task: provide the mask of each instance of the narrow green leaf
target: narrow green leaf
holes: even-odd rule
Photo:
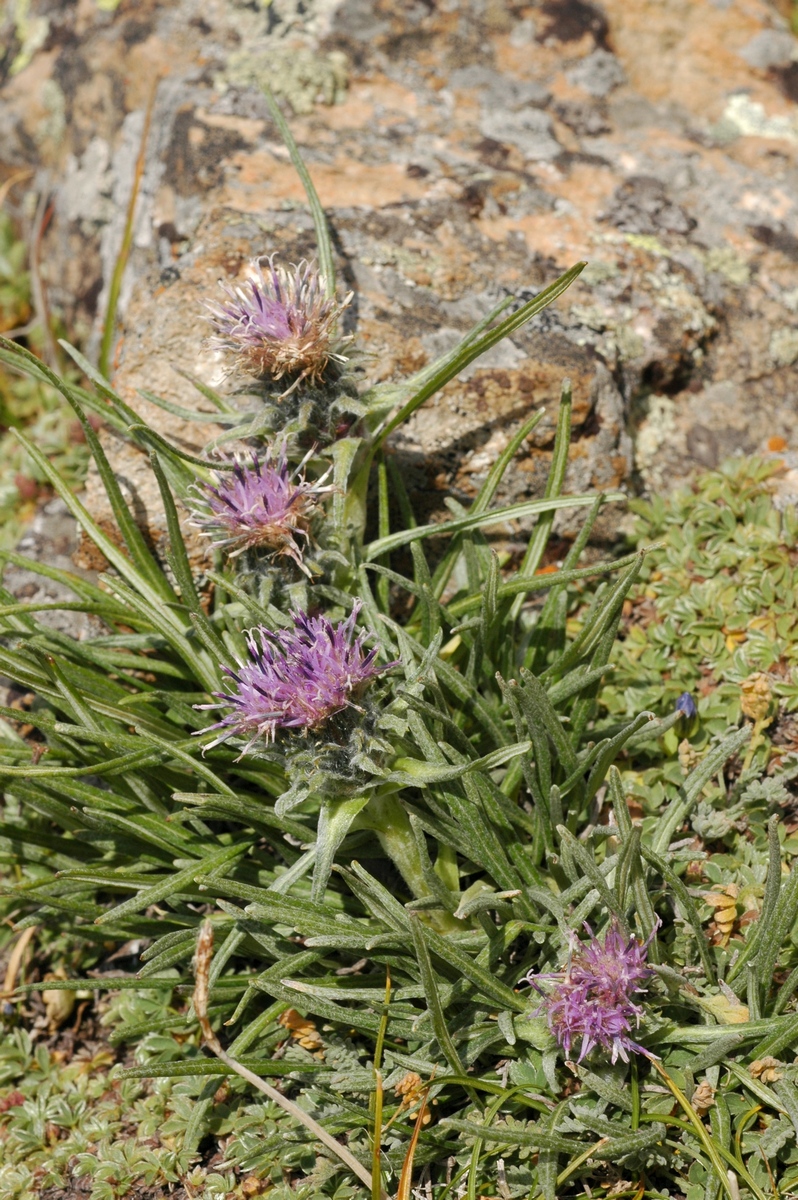
[[[151,451],[150,460],[160,491],[166,519],[170,546],[169,557],[181,595],[183,603],[196,612],[201,611],[200,597],[196,589],[174,500],[157,453]]]
[[[197,880],[207,876],[221,867],[229,867],[247,852],[248,846],[237,844],[210,854],[200,861],[170,875],[151,886],[142,888],[135,896],[111,909],[95,920],[96,924],[107,924],[140,912],[153,904],[157,904],[182,891],[193,891]]]
[[[447,536],[460,532],[493,526],[524,517],[555,511],[560,509],[581,507],[591,504],[594,498],[589,496],[565,496],[552,499],[527,501],[486,512],[475,513],[471,511],[463,518],[406,529],[374,541],[364,548],[364,561],[369,562],[392,550],[421,538],[432,536]],[[623,493],[609,495],[609,500],[620,500],[625,498]]]
[[[169,442],[153,429],[142,423],[137,419],[126,431],[132,438],[163,454],[169,461],[176,462],[179,466],[182,461],[204,468],[208,471],[220,472],[234,469],[235,463],[224,459],[208,460],[196,456]]]
[[[579,275],[586,264],[581,261],[499,324],[472,341],[465,338],[446,366],[426,381],[418,390],[379,430],[375,439],[375,447],[379,448],[387,437],[408,419],[410,415],[447,382],[456,376],[471,362],[478,358],[493,346],[520,328],[561,295]]]
[[[421,932],[421,921],[416,917],[412,917],[410,924],[414,947],[428,1008],[431,1014],[434,1031],[442,1052],[454,1074],[465,1075],[464,1069],[446,1024],[440,996],[434,972],[427,947]]]
[[[763,954],[766,966],[769,958],[768,947],[773,921],[776,916],[778,900],[782,883],[781,870],[781,848],[778,835],[779,819],[777,815],[772,815],[768,822],[768,870],[762,907],[759,920],[753,928],[749,928],[749,932],[744,946],[730,966],[727,978],[731,982],[748,965],[752,956],[756,955],[757,967]],[[759,972],[759,987],[767,994],[772,983],[772,975],[765,976],[762,968]]]
[[[332,299],[336,293],[335,267],[330,233],[325,214],[314,185],[288,124],[275,100],[270,88],[266,86],[263,90],[270,113],[289,152],[293,166],[302,183],[306,194],[314,225],[319,259],[319,266],[325,280],[326,295]]]
[[[642,565],[644,552],[638,552],[620,579],[601,596],[597,593],[591,609],[584,618],[582,630],[564,652],[540,674],[539,678],[543,684],[555,676],[562,677],[596,648],[605,633],[617,620],[625,598],[636,578]]]
[[[499,980],[495,974],[478,966],[474,960],[455,945],[451,937],[444,937],[429,927],[418,922],[417,926],[430,951],[464,978],[469,980],[478,991],[504,1008],[514,1012],[528,1012],[529,1002]]]
[[[139,395],[161,409],[189,422],[223,424],[235,424],[241,420],[241,413],[222,413],[218,411],[212,412],[190,409],[167,400],[145,389],[137,389]]]
[[[622,929],[628,934],[628,928],[624,914],[596,862],[592,852],[564,826],[559,825],[557,831],[563,851],[566,847],[584,876],[598,892],[604,905],[617,919]]]
[[[340,799],[326,799],[322,802],[318,823],[315,861],[312,884],[311,899],[316,903],[322,902],[337,851],[350,829],[353,821],[368,803],[370,798],[367,794],[359,797]]]
[[[553,499],[560,495],[564,483],[570,445],[572,402],[572,392],[570,379],[565,379],[562,384],[559,413],[552,459],[544,495],[544,499]],[[528,543],[518,575],[524,580],[534,576],[539,567],[550,536],[555,514],[551,511],[539,517]],[[510,620],[517,620],[525,600],[524,592],[519,592],[510,608]]]
[[[115,1078],[122,1080],[131,1079],[153,1079],[157,1078],[176,1079],[232,1075],[233,1071],[218,1059],[196,1058],[188,1061],[160,1063],[155,1062],[145,1066],[124,1068],[115,1073]],[[335,1069],[322,1062],[299,1062],[288,1060],[260,1059],[237,1055],[237,1061],[255,1073],[266,1078],[311,1075],[322,1075],[332,1073]]]
[[[475,771],[490,771],[502,765],[513,758],[529,753],[532,749],[532,742],[526,741],[501,748],[481,758],[462,764],[445,767],[417,759],[396,758],[393,771],[386,777],[388,781],[407,782],[412,786],[421,786],[455,780]]]
[[[702,760],[686,779],[680,794],[672,800],[661,816],[653,847],[656,854],[663,855],[669,845],[674,834],[680,827],[691,810],[698,801],[705,786],[723,767],[727,761],[747,743],[751,733],[750,726],[736,730],[707,752]]]
[[[608,740],[598,756],[592,768],[586,786],[585,799],[588,803],[604,783],[608,769],[612,764],[625,744],[645,725],[654,718],[654,714],[643,711],[624,730],[613,738]]]
[[[716,968],[696,905],[683,882],[666,860],[644,843],[639,847],[642,855],[662,876],[664,881],[668,884],[693,930],[695,937],[695,942],[707,980],[713,984],[717,982]]]
[[[143,574],[135,564],[121,552],[113,541],[103,532],[71,490],[64,482],[52,466],[48,458],[37,449],[25,436],[15,429],[14,434],[86,532],[108,560],[130,584],[153,604],[161,607],[164,612],[168,611],[164,605],[166,594],[163,585],[165,581],[162,576],[162,584],[154,586],[149,574]],[[174,595],[169,588],[170,599],[175,601]]]

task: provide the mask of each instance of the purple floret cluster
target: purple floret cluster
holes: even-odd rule
[[[217,347],[232,353],[236,365],[249,374],[279,380],[286,376],[296,376],[285,395],[304,381],[315,384],[320,382],[331,360],[338,363],[347,361],[339,352],[346,339],[335,339],[335,332],[340,315],[351,299],[351,293],[341,302],[326,294],[325,279],[312,264],[303,261],[289,269],[275,263],[273,256],[252,260],[249,279],[235,288],[222,285],[227,297],[225,302],[208,304],[215,335],[212,340]]]
[[[301,612],[292,613],[294,628],[273,631],[261,626],[247,633],[248,661],[237,664],[237,669],[223,668],[234,684],[234,691],[217,693],[217,703],[197,707],[232,709],[220,721],[201,732],[222,730],[207,749],[233,737],[248,738],[242,757],[258,739],[274,740],[277,730],[314,730],[335,714],[349,707],[357,707],[355,702],[375,677],[395,664],[376,665],[377,649],[365,649],[362,635],[355,636],[355,626],[361,605],[356,603],[347,619],[335,625],[325,616],[310,616]]]
[[[308,482],[302,472],[309,456],[293,471],[289,465],[284,444],[274,457],[270,448],[263,463],[254,454],[251,465],[236,464],[232,471],[218,478],[215,485],[205,485],[198,489],[193,518],[194,524],[213,539],[212,544],[234,557],[249,549],[263,549],[277,555],[288,555],[305,571],[299,537],[307,540],[310,520],[319,507],[320,496],[333,490],[331,485],[325,486],[329,471],[316,482]]]
[[[580,1063],[596,1045],[611,1053],[612,1063],[619,1058],[628,1062],[628,1051],[651,1056],[650,1052],[630,1038],[631,1029],[638,1026],[643,1009],[633,999],[634,994],[646,991],[641,985],[653,972],[645,963],[653,932],[645,942],[625,937],[616,922],[612,924],[601,943],[587,926],[590,939],[588,943],[579,943],[562,972],[545,975],[529,974],[525,979],[544,997],[538,1012],[545,1011],[550,1029],[569,1059],[573,1045],[578,1046]],[[540,986],[540,980],[548,980],[547,991]]]

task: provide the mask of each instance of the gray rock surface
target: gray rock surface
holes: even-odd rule
[[[698,466],[715,466],[726,454],[794,443],[798,349],[798,192],[795,42],[775,1],[730,5],[708,0],[536,0],[455,0],[397,5],[387,0],[275,0],[267,7],[236,0],[153,0],[107,12],[88,0],[56,14],[44,0],[31,0],[25,20],[7,17],[0,137],[0,181],[26,165],[51,180],[56,210],[45,236],[47,294],[94,346],[118,248],[150,91],[155,98],[129,266],[124,281],[114,381],[126,399],[175,441],[200,449],[205,433],[158,412],[137,396],[141,386],[184,404],[194,397],[175,365],[218,383],[221,366],[205,345],[200,302],[214,294],[218,279],[235,280],[251,255],[276,250],[290,262],[313,253],[312,227],[302,193],[262,98],[265,81],[282,97],[333,227],[342,287],[358,291],[352,317],[371,378],[391,379],[417,369],[505,293],[528,297],[580,257],[590,264],[577,286],[493,356],[464,374],[413,419],[396,443],[427,513],[440,512],[447,489],[466,502],[521,420],[542,404],[548,413],[508,475],[503,501],[540,494],[549,460],[560,380],[574,378],[576,426],[567,487],[669,488]],[[147,521],[158,523],[156,498],[138,452],[109,438],[111,460],[140,497]],[[94,480],[89,501],[102,514],[102,501]]]

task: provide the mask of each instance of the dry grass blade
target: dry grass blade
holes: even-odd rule
[[[37,926],[31,926],[24,930],[15,944],[8,961],[2,992],[3,997],[8,997],[15,991],[17,978],[27,947],[37,931]]]
[[[411,1189],[413,1162],[418,1141],[426,1113],[428,1093],[428,1087],[424,1094],[420,1109],[417,1115],[412,1137],[404,1160],[397,1193],[396,1200],[411,1200]]]
[[[209,921],[205,921],[200,931],[195,958],[195,989],[193,999],[194,1007],[206,1044],[223,1063],[298,1121],[319,1141],[327,1147],[371,1192],[372,1188],[372,1175],[348,1150],[329,1134],[308,1114],[253,1072],[232,1058],[222,1047],[212,1029],[208,1016],[209,977],[213,954],[213,924]],[[380,1191],[381,1200],[388,1200],[387,1193]],[[414,1150],[416,1134],[410,1150]]]

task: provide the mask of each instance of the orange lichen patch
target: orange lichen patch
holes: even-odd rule
[[[278,1023],[288,1030],[292,1040],[296,1041],[302,1048],[312,1052],[318,1051],[323,1048],[323,1043],[315,1024],[307,1018],[302,1016],[295,1009],[289,1008],[278,1019]]]
[[[159,76],[165,77],[176,69],[174,41],[165,42],[154,33],[144,40],[135,44],[128,49],[125,65],[126,69],[124,73],[125,105],[127,111],[133,111],[146,105],[153,83],[153,79]]]
[[[418,97],[413,91],[381,76],[376,76],[365,82],[353,82],[345,99],[324,111],[322,117],[325,125],[335,130],[363,128],[374,122],[375,105],[379,105],[382,113],[378,124],[392,124],[397,117],[405,119],[418,113]]]
[[[375,165],[365,164],[349,159],[339,159],[333,164],[314,164],[314,183],[323,203],[331,207],[365,206],[377,208],[421,198],[428,190],[421,181],[408,176],[401,164],[389,163]],[[226,182],[221,202],[235,211],[262,213],[266,205],[285,199],[306,202],[303,187],[289,159],[278,159],[266,151],[236,152],[229,160],[238,173]]]
[[[521,45],[514,45],[509,34],[503,34],[492,39],[497,69],[504,74],[508,74],[523,79],[535,80],[549,78],[561,64],[563,47],[557,43],[546,45],[535,40]],[[576,58],[589,53],[594,47],[591,35],[586,35],[580,42],[568,43],[568,56]]]
[[[774,153],[777,150],[791,158],[794,153],[794,143],[786,140],[749,135],[736,138],[727,148],[727,158],[753,171],[762,170],[771,173]],[[750,99],[762,103],[768,117],[790,115],[790,110],[773,103],[773,93],[762,95],[759,90],[752,89]]]
[[[608,0],[604,5],[613,33],[614,47],[634,88],[649,100],[659,102],[678,94],[687,108],[704,119],[719,119],[728,95],[736,88],[751,89],[751,69],[739,54],[740,49],[769,22],[768,8],[761,0],[721,10],[707,0],[690,0],[664,5],[658,0]]]
[[[551,256],[558,262],[566,261],[570,264],[580,259],[590,260],[596,255],[590,224],[604,207],[617,186],[617,181],[608,168],[575,164],[567,177],[549,164],[536,164],[537,174],[544,174],[542,166],[550,167],[541,183],[549,193],[561,196],[579,209],[576,213],[541,212],[518,218],[501,215],[495,215],[475,221],[475,225],[481,234],[495,242],[504,243],[510,235],[518,231],[522,233],[530,250],[538,254]]]
[[[780,453],[784,451],[788,448],[788,444],[785,438],[778,436],[774,436],[769,438],[766,444],[767,450],[772,453]]]

